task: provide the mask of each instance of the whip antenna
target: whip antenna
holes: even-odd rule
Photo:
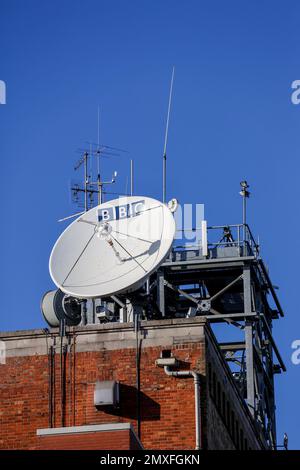
[[[170,88],[168,106],[165,135],[164,145],[163,160],[163,203],[166,203],[166,173],[167,153],[167,148],[168,134],[169,126],[170,114],[172,98],[173,88],[174,75],[175,71],[175,67],[173,65],[172,74]]]

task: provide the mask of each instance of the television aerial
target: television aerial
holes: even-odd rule
[[[148,278],[163,262],[171,249],[176,229],[173,215],[169,207],[165,204],[149,197],[130,196],[118,198],[99,205],[82,214],[73,222],[67,228],[58,239],[54,246],[50,256],[49,265],[50,274],[57,287],[66,294],[81,299],[88,299],[100,297],[106,297],[120,293],[128,293],[136,290],[143,285]]]

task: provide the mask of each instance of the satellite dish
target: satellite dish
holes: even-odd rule
[[[161,265],[171,249],[175,233],[175,224],[173,216],[169,208],[164,204],[154,199],[146,197],[131,196],[119,198],[100,205],[86,212],[74,221],[61,235],[54,246],[50,257],[49,266],[50,274],[57,287],[67,294],[79,298],[88,298],[103,297],[120,293],[131,292],[141,287],[149,276]]]
[[[41,303],[41,310],[43,314],[44,318],[50,327],[59,327],[61,320],[65,319],[66,325],[71,326],[75,326],[79,324],[81,320],[81,306],[78,300],[66,295],[66,294],[59,289],[55,290],[46,292],[42,298]]]

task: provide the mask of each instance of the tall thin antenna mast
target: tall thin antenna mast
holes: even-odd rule
[[[130,163],[130,195],[133,196],[134,186],[134,181],[133,183],[134,174],[133,161],[131,158]]]
[[[239,194],[242,196],[243,200],[243,231],[244,253],[246,255],[246,240],[248,232],[247,230],[246,213],[246,204],[247,200],[250,196],[250,192],[248,190],[249,186],[246,180],[244,180],[240,182],[241,190]]]
[[[175,68],[173,65],[172,74],[170,88],[169,97],[168,108],[166,125],[165,136],[164,146],[163,159],[163,203],[166,203],[166,175],[167,151],[167,145],[168,137],[169,123],[171,106],[173,89],[173,84],[174,78]]]
[[[84,155],[84,201],[85,213],[88,209],[88,194],[87,190],[88,180],[88,152],[85,152]]]
[[[100,109],[98,104],[97,115],[97,142],[99,148],[100,142]]]
[[[102,188],[100,182],[101,182],[100,171],[100,109],[98,104],[97,117],[97,172],[98,192],[98,203],[99,205],[102,204]]]

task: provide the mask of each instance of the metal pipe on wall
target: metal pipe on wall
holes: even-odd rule
[[[76,375],[75,377],[76,371],[76,335],[74,331],[73,333],[73,377],[72,375],[73,383],[73,426],[77,425],[76,424]]]
[[[48,336],[49,332],[47,328],[45,329],[46,339],[46,347],[48,358],[48,408],[49,426],[50,428],[54,427],[55,423],[55,417],[54,419],[55,411],[55,339],[51,334],[50,338],[53,344],[49,346],[48,341]]]
[[[68,337],[69,361],[69,418],[68,423],[69,421],[69,426],[72,426],[72,420],[71,422],[72,414],[72,338],[70,334]]]
[[[134,318],[135,322],[136,344],[136,405],[137,421],[138,437],[140,440],[141,436],[141,399],[140,395],[141,389],[140,391],[141,386],[140,381],[140,346],[139,331],[140,327],[139,322],[139,317],[138,313],[136,313]]]
[[[195,449],[198,450],[202,449],[201,442],[201,415],[200,400],[201,396],[200,395],[200,377],[198,373],[193,371],[188,370],[180,371],[171,371],[168,365],[163,368],[165,372],[168,376],[177,377],[194,377],[195,401],[195,442],[196,440]]]

